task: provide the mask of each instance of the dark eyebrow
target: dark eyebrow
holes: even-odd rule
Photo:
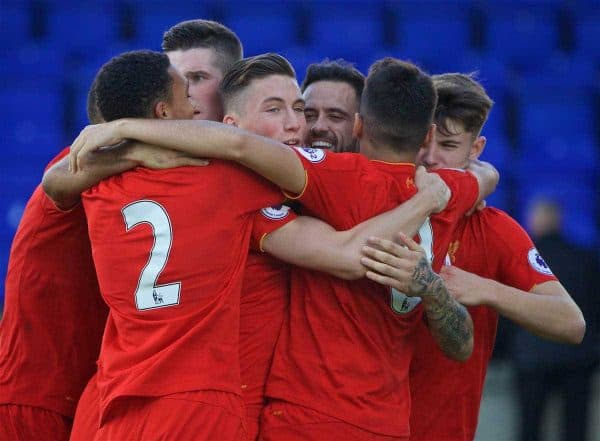
[[[334,112],[343,114],[345,116],[350,116],[348,112],[344,111],[344,110],[339,108],[331,107],[332,108],[327,108],[325,109],[326,113],[329,113]]]
[[[196,75],[199,74],[205,75],[209,76],[210,74],[206,71],[200,70],[196,70],[198,71],[190,71],[185,73],[186,78],[190,76]]]

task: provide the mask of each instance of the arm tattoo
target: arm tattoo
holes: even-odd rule
[[[434,273],[426,259],[422,258],[414,271],[410,287],[412,295],[420,295],[423,299],[426,316],[431,333],[441,349],[448,357],[459,360],[465,360],[470,356],[473,346],[473,323],[465,307],[457,302],[449,293],[440,277]]]

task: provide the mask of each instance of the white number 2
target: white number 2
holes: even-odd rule
[[[135,293],[136,306],[138,310],[143,310],[166,307],[179,304],[181,282],[158,285],[156,283],[168,260],[173,237],[170,219],[165,209],[155,201],[147,200],[140,200],[125,206],[122,210],[127,232],[139,225],[145,223],[151,225],[154,241],[148,260],[140,275]]]
[[[402,314],[412,311],[421,301],[420,297],[410,297],[393,288],[391,290],[391,307],[396,312]],[[433,261],[433,232],[430,219],[426,218],[425,222],[423,223],[418,232],[421,247],[425,249],[426,256],[430,263]]]

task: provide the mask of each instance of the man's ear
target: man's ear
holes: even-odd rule
[[[154,110],[154,117],[158,119],[169,119],[169,110],[170,110],[168,105],[169,104],[164,101],[160,101],[155,105]]]
[[[429,146],[431,142],[435,140],[435,136],[437,128],[437,126],[434,122],[430,127],[426,134],[423,142],[423,146]]]
[[[469,155],[469,159],[478,159],[485,147],[487,139],[483,136],[478,136],[471,146],[471,149]]]
[[[360,140],[361,139],[363,135],[364,125],[363,119],[359,113],[355,113],[354,123],[353,126],[352,135],[356,140]]]
[[[238,125],[238,121],[235,115],[230,114],[226,114],[223,119],[223,123],[237,127]]]

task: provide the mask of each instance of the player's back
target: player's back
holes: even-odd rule
[[[27,204],[12,245],[6,281],[6,291],[4,315],[0,324],[0,404],[19,404],[47,409],[72,418],[81,392],[94,371],[107,312],[107,308],[100,296],[93,264],[83,208],[79,205],[68,211],[59,210],[38,185]],[[68,154],[67,148],[51,162],[51,164]]]
[[[446,438],[468,441],[474,438],[476,429],[482,392],[488,363],[491,357],[495,340],[498,314],[494,309],[484,305],[468,307],[474,326],[474,346],[472,355],[466,362],[460,363],[447,358],[438,348],[425,324],[421,324],[415,335],[416,349],[410,373],[412,405],[411,422],[411,441],[431,441]],[[464,270],[527,291],[536,284],[555,279],[551,274],[544,274],[533,267],[528,256],[535,248],[527,234],[517,222],[504,212],[495,208],[487,208],[463,219],[457,228],[449,250],[451,263]]]
[[[408,437],[408,418],[410,403],[408,384],[408,368],[413,348],[411,337],[417,324],[422,318],[420,299],[413,299],[365,279],[349,282],[319,273],[293,269],[289,321],[282,331],[268,385],[268,395],[313,409],[375,433],[399,437]],[[299,151],[307,172],[308,185],[299,199],[309,213],[328,222],[337,229],[347,229],[371,217],[393,208],[415,194],[416,188],[413,181],[415,169],[413,164],[394,164],[369,160],[359,155],[321,153],[312,151],[307,155]],[[450,186],[454,190],[448,209],[425,223],[420,233],[422,245],[430,250],[436,270],[441,267],[451,237],[448,229],[475,203],[477,186],[474,177],[456,172],[446,172],[455,179],[470,181]],[[461,188],[466,194],[459,194]]]
[[[240,291],[255,210],[281,201],[280,191],[253,174],[236,166],[215,161],[205,168],[186,167],[160,171],[137,169],[104,181],[84,194],[84,201],[101,292],[111,310],[100,356],[98,381],[103,408],[117,396],[161,396],[182,391],[215,390],[240,394],[239,359],[238,355]]]

